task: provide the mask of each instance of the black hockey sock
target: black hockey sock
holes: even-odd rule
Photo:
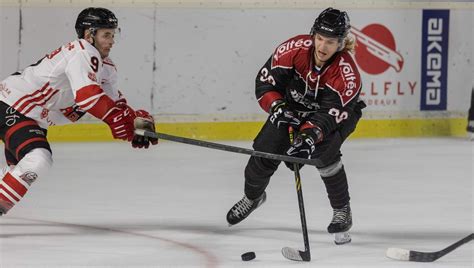
[[[255,199],[261,196],[261,195],[265,190],[269,182],[271,177],[277,168],[280,162],[252,156],[249,160],[247,165],[245,169],[245,192],[246,196],[250,199]]]
[[[332,208],[336,208],[340,209],[341,208],[348,203],[350,199],[346,174],[343,166],[336,174],[332,176],[326,177],[321,176],[322,180],[324,181],[330,202]]]

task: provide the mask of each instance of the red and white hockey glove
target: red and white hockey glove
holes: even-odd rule
[[[135,113],[132,108],[127,105],[120,107],[114,107],[110,112],[103,120],[104,122],[108,124],[111,130],[112,135],[115,139],[119,139],[128,141],[132,141],[134,134],[134,120],[136,117]]]
[[[151,132],[155,132],[155,123],[153,117],[146,111],[140,110],[135,111],[136,117],[134,121],[134,125],[135,129],[142,130],[150,131]],[[135,134],[132,141],[132,146],[135,148],[148,148],[150,144],[154,145],[158,144],[158,138],[153,138],[145,136],[140,135],[136,133]]]

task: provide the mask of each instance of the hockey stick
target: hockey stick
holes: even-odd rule
[[[297,192],[299,209],[303,235],[305,250],[301,251],[293,248],[287,247],[282,248],[282,255],[286,258],[290,260],[297,261],[303,261],[310,262],[311,258],[306,220],[304,206],[303,197],[299,167],[298,163],[293,163],[294,174],[295,178],[296,190]],[[290,142],[292,143],[294,138],[294,132],[291,126],[289,129]]]
[[[471,234],[462,239],[443,249],[439,251],[433,252],[422,252],[404,249],[398,248],[388,248],[386,254],[387,257],[397,260],[419,262],[432,262],[438,259],[451,252],[460,246],[474,239],[474,235],[472,232]]]
[[[319,159],[306,159],[276,154],[269,153],[233,146],[221,144],[205,141],[182,137],[176,136],[171,135],[157,132],[158,133],[144,130],[138,129],[134,131],[136,134],[148,137],[154,138],[158,138],[171,141],[203,147],[225,151],[243,154],[275,160],[283,161],[301,164],[315,165],[319,163]]]

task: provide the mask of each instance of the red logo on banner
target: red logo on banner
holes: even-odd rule
[[[351,31],[356,38],[358,44],[355,50],[355,59],[360,68],[367,73],[372,75],[381,74],[391,67],[399,73],[402,69],[404,61],[400,53],[396,52],[396,42],[390,30],[383,25],[379,24],[370,24],[360,30],[352,26]]]

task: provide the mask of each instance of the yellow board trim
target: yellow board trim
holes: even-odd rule
[[[355,132],[351,136],[351,138],[380,138],[403,137],[424,137],[447,136],[454,136],[459,137],[466,136],[467,118],[422,118],[418,119],[395,119],[389,120],[385,119],[381,120],[364,120],[360,121]]]
[[[361,120],[351,138],[377,138],[408,137],[465,136],[467,120],[466,118],[434,118],[432,119],[401,119]],[[206,140],[251,140],[256,136],[264,122],[192,122],[184,123],[180,123],[161,123],[157,124],[157,131],[165,133],[180,136]],[[110,130],[106,125],[97,123],[89,124],[74,124],[62,126],[54,126],[49,128],[48,133],[48,140],[54,142],[80,142],[103,141],[112,141]]]

